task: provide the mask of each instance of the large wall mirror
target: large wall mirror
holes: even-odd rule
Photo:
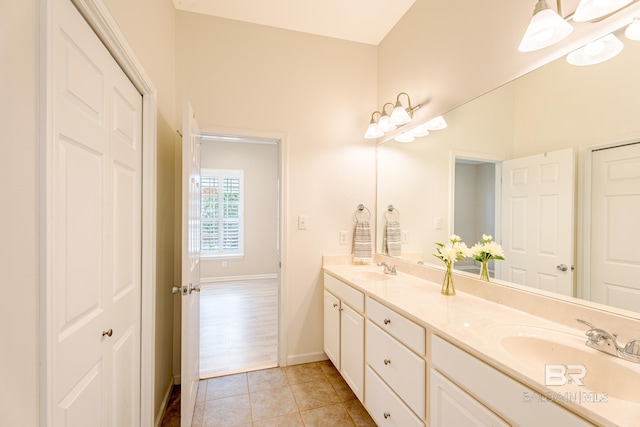
[[[492,274],[503,283],[511,282],[607,305],[635,317],[640,317],[640,225],[636,224],[640,212],[640,42],[626,39],[622,29],[615,33],[624,45],[623,51],[611,60],[591,66],[572,66],[563,57],[444,114],[448,127],[410,143],[389,140],[378,145],[377,226],[377,253],[385,253],[383,242],[385,219],[390,217],[388,206],[392,205],[401,230],[401,258],[417,262],[441,265],[433,255],[436,242],[445,242],[452,233],[459,234],[469,246],[480,240],[483,234],[491,234],[506,248],[537,240],[536,249],[513,264],[519,256],[495,263]],[[551,182],[563,176],[570,186],[570,193],[562,193],[550,184],[542,189],[548,205],[527,210],[525,205],[508,197],[520,197],[504,186],[524,177],[532,179]],[[565,259],[553,260],[548,275],[521,263],[533,261],[534,255],[553,253],[560,242],[571,249]],[[591,261],[599,258],[616,267],[616,286],[594,286],[604,280]],[[613,193],[600,189],[600,181],[608,179],[622,184]],[[570,215],[569,225],[542,212],[542,208]],[[565,173],[554,166],[558,157],[570,167]],[[473,274],[473,262],[459,264],[458,268],[471,270],[468,274]],[[536,231],[526,230],[533,222],[544,225]],[[568,284],[559,285],[556,277],[568,277]]]

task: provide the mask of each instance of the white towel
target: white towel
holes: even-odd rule
[[[354,263],[372,263],[372,243],[370,225],[368,221],[356,220],[353,242],[353,259]]]
[[[401,256],[401,232],[399,222],[400,221],[394,220],[392,221],[386,221],[385,226],[383,232],[383,248],[384,252],[390,256]]]

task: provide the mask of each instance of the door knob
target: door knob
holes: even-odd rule
[[[198,292],[202,291],[201,290],[200,284],[194,285],[190,283],[189,286],[188,290],[189,294],[190,294],[195,291]]]
[[[559,272],[560,271],[564,272],[568,270],[568,269],[567,265],[563,264],[559,264],[561,265],[556,266],[556,268]]]
[[[173,286],[172,289],[172,293],[175,294],[180,293],[181,289],[181,288],[177,286]]]
[[[111,337],[113,333],[113,331],[111,328],[107,330],[102,332],[102,336],[104,337],[105,336]]]

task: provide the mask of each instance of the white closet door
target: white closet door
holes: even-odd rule
[[[48,228],[53,229],[51,248],[53,326],[52,331],[52,385],[54,400],[54,425],[74,427],[99,426],[127,427],[140,425],[141,204],[142,98],[89,26],[69,0],[59,0],[54,3],[54,116],[52,121],[55,137],[50,148],[51,165]]]
[[[590,294],[591,300],[609,305],[634,311],[640,310],[640,252],[637,247],[640,240],[640,228],[637,223],[640,216],[640,143],[596,151],[592,155],[591,231]]]
[[[574,196],[574,156],[573,149],[566,149],[503,162],[502,205],[502,243],[505,254],[505,261],[500,261],[502,269],[500,278],[509,281],[574,297],[573,274]]]

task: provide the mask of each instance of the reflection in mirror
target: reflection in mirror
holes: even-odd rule
[[[640,290],[632,279],[640,276],[640,270],[631,267],[640,265],[640,254],[626,243],[614,253],[601,253],[600,248],[606,248],[613,235],[591,235],[591,223],[608,223],[635,245],[640,239],[640,229],[630,221],[640,216],[640,175],[640,162],[631,154],[625,154],[626,176],[636,185],[624,196],[629,216],[616,219],[601,217],[606,196],[590,197],[599,171],[591,161],[598,161],[597,149],[640,141],[640,122],[637,118],[637,105],[640,95],[640,42],[624,38],[623,29],[615,33],[624,42],[624,50],[612,60],[591,66],[576,67],[561,58],[444,114],[448,128],[407,144],[391,140],[378,146],[378,235],[377,251],[382,253],[383,212],[390,203],[403,213],[400,219],[402,259],[438,264],[433,256],[436,242],[445,242],[451,233],[465,234],[464,241],[470,245],[480,240],[483,234],[491,234],[505,247],[504,222],[501,188],[497,188],[494,233],[479,206],[460,207],[472,203],[472,198],[459,195],[467,185],[457,182],[469,164],[456,163],[456,157],[494,163],[499,171],[504,167],[503,161],[538,156],[567,149],[571,152],[576,170],[573,175],[576,195],[570,199],[574,223],[568,238],[574,253],[570,261],[551,265],[556,275],[563,263],[573,277],[565,294],[619,307],[640,313]],[[595,288],[598,282],[606,282],[593,265],[612,258],[618,264],[624,264],[624,279],[614,286]],[[507,261],[497,261],[494,276],[518,283],[525,283],[522,278],[507,275],[506,270],[511,268]],[[484,225],[471,231],[460,221],[462,209]],[[475,191],[476,200],[488,201],[492,196],[485,190],[474,190],[477,179],[472,188],[466,187],[467,195]],[[525,236],[515,223],[511,232]],[[538,280],[528,286],[546,288]],[[572,274],[571,266],[579,267]]]

